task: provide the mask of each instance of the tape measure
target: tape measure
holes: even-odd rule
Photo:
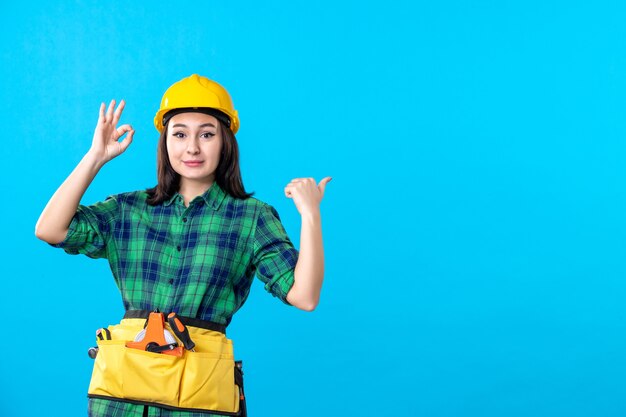
[[[171,332],[166,329],[164,329],[164,335],[166,343],[169,344],[177,343],[176,339],[174,337]],[[145,328],[138,333],[134,339],[135,342],[139,342],[143,340],[145,336],[146,332]]]

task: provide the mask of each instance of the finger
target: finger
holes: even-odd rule
[[[315,182],[315,179],[310,177],[306,178],[296,178],[291,181],[296,183],[300,182]]]
[[[320,181],[319,186],[324,186],[333,179],[331,178],[333,177],[326,177],[324,178]]]
[[[295,178],[297,179],[293,179],[289,184],[295,186],[302,186],[302,185],[307,183],[307,180],[304,178]]]
[[[105,108],[106,106],[104,102],[102,102],[100,106],[99,115],[99,122],[100,122],[104,121],[105,117]]]
[[[120,103],[115,111],[113,118],[113,124],[117,124],[119,120],[123,110],[125,106],[125,101],[121,99]]]
[[[120,146],[121,152],[124,152],[132,142],[135,131],[131,129],[127,136],[120,142]]]
[[[112,100],[109,105],[107,111],[106,115],[106,119],[107,121],[111,121],[112,120],[113,110],[115,106],[115,100]]]
[[[292,180],[291,184],[302,187],[303,186],[308,186],[312,185],[315,186],[317,185],[316,181],[312,178],[295,178],[297,179]]]
[[[319,190],[320,188],[321,196],[323,197],[326,185],[332,180],[332,177],[325,177],[325,178],[321,180],[318,186]]]
[[[131,125],[127,124],[125,124],[116,129],[116,134],[117,132],[116,138],[119,139],[123,134],[132,130],[133,130]]]

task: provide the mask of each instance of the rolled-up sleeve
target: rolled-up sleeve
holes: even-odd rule
[[[66,253],[74,255],[79,254],[83,254],[91,258],[105,258],[107,255],[107,245],[111,238],[113,226],[118,216],[118,202],[115,196],[109,196],[105,201],[99,202],[89,206],[83,205],[79,205],[71,221],[65,240],[56,244],[50,244],[51,246],[64,249]]]
[[[289,305],[286,297],[294,282],[294,273],[299,253],[287,235],[276,210],[270,205],[266,204],[261,209],[257,220],[254,241],[253,265],[256,270],[256,275],[265,285],[267,291]]]

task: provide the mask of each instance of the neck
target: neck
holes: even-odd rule
[[[191,201],[196,197],[203,194],[205,192],[213,185],[214,181],[209,182],[211,183],[203,182],[185,181],[181,181],[181,184],[179,188],[179,192],[183,197],[185,206],[188,206]]]

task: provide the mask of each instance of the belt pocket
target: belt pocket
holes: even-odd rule
[[[185,364],[182,358],[125,347],[126,341],[122,340],[105,340],[98,342],[98,353],[95,359],[90,385],[88,391],[88,395],[102,396],[175,406],[178,404],[179,386]]]
[[[179,404],[181,408],[206,409],[235,413],[239,411],[239,392],[235,382],[234,370],[235,366],[233,356],[229,354],[221,354],[185,351],[184,357],[186,362],[180,386],[180,393]]]
[[[118,340],[105,340],[97,342],[98,348],[98,353],[95,359],[92,375],[88,392],[92,394],[110,396],[115,396],[123,391],[122,372],[117,372],[122,366],[122,362],[126,348],[124,341]]]
[[[123,394],[126,399],[174,405],[178,403],[179,385],[185,364],[183,358],[131,348],[125,348],[120,371],[123,375]]]

